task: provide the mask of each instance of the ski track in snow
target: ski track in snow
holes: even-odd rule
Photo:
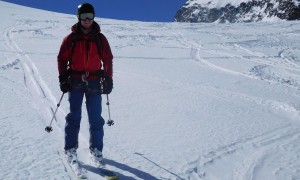
[[[264,159],[269,158],[270,154],[275,155],[276,158],[280,158],[278,154],[274,154],[274,150],[284,154],[290,152],[283,148],[287,143],[289,141],[299,141],[299,128],[295,128],[291,126],[289,126],[264,134],[260,135],[256,137],[250,138],[224,146],[212,151],[207,154],[203,155],[193,162],[191,162],[186,166],[184,171],[188,174],[187,179],[201,179],[205,177],[207,171],[217,168],[222,172],[225,168],[220,168],[217,163],[227,163],[235,167],[232,171],[232,178],[224,171],[223,177],[226,179],[258,179],[254,177],[260,169],[264,163]],[[290,159],[290,161],[298,161],[299,157],[296,156],[294,159]],[[229,162],[234,159],[239,159],[240,162]],[[278,172],[282,168],[288,168],[286,167],[278,167]],[[208,173],[208,175],[213,177],[213,175]],[[296,153],[293,149],[291,152]]]
[[[20,22],[8,28],[5,32],[5,40],[6,44],[10,49],[11,51],[16,53],[18,58],[13,62],[3,66],[2,70],[5,70],[14,66],[17,64],[20,64],[23,73],[24,85],[27,90],[30,94],[26,99],[36,110],[42,119],[44,126],[49,125],[51,117],[53,116],[55,107],[55,99],[52,94],[50,90],[44,82],[41,76],[40,76],[37,68],[28,55],[24,52],[22,50],[14,40],[12,35],[16,32],[21,32],[16,29],[21,29],[26,28],[28,22],[26,21],[24,22]],[[68,176],[62,176],[57,179],[76,179],[72,170],[69,166],[64,157],[64,153],[62,151],[62,147],[61,143],[58,143],[56,152],[54,155],[58,155],[60,158],[59,162],[65,167],[61,170],[65,170],[68,171]],[[58,122],[57,119],[63,120],[65,115],[63,112],[58,111],[56,116],[54,120],[57,121],[52,123],[52,128],[57,128],[58,134],[56,135],[56,139],[60,139],[60,141],[63,141],[63,122]],[[50,174],[50,175],[43,177],[47,179],[50,177],[54,179],[56,177]],[[26,156],[26,154],[15,152],[22,156]],[[30,148],[26,153],[31,152]],[[15,88],[15,85],[10,86]],[[22,95],[19,92],[18,95]],[[28,169],[32,168],[33,167],[29,167]],[[30,173],[28,177],[30,178]]]
[[[15,51],[18,58],[13,62],[19,62],[23,73],[24,85],[28,92],[31,94],[30,99],[37,107],[36,108],[41,110],[41,114],[40,115],[46,119],[50,116],[51,105],[52,105],[48,97],[51,97],[53,100],[53,97],[47,86],[43,81],[40,76],[36,66],[34,64],[26,53],[22,51],[14,40],[13,37],[13,31],[19,27],[17,26],[21,26],[24,24],[20,23],[20,22],[8,28],[5,32],[5,41],[8,46],[14,53]]]
[[[290,125],[255,137],[248,138],[219,148],[203,155],[193,162],[188,163],[183,171],[187,174],[184,178],[189,179],[205,179],[207,170],[212,170],[217,167],[219,162],[233,164],[230,159],[235,159],[237,156],[244,160],[238,163],[234,163],[234,168],[231,175],[225,173],[220,177],[209,174],[209,179],[233,179],[237,180],[246,179],[261,179],[257,177],[267,160],[273,160],[280,159],[280,155],[291,153],[295,154],[295,157],[286,161],[299,161],[299,155],[297,155],[297,150],[289,149],[285,147],[292,146],[290,143],[298,142],[300,135],[298,122],[294,122]],[[267,73],[258,69],[257,67],[274,67],[286,70],[291,70],[297,72],[297,76],[299,75],[300,67],[295,61],[296,59],[289,59],[283,55],[285,50],[280,50],[277,56],[271,57],[260,52],[255,52],[233,42],[233,47],[223,44],[215,44],[223,49],[217,51],[213,50],[205,49],[203,44],[185,39],[183,35],[172,32],[177,36],[177,41],[182,43],[184,47],[188,47],[191,48],[191,57],[196,61],[204,64],[211,68],[222,72],[244,77],[263,80],[274,83],[279,83],[285,86],[291,86],[299,90],[300,87],[297,81],[293,79],[287,80],[276,78],[276,74],[271,74],[269,78],[267,78]],[[241,72],[236,70],[229,69],[211,62],[201,57],[201,52],[204,52],[217,56],[222,56],[222,58],[237,58],[241,61],[249,61],[261,64],[253,67],[250,71],[250,73]],[[265,101],[256,97],[248,97],[247,95],[234,93],[229,96],[253,102],[258,106],[272,107],[276,110],[282,110],[288,113],[296,113],[299,119],[299,109],[283,103],[274,101]],[[273,179],[280,173],[281,170],[291,168],[292,174],[297,174],[300,172],[292,166],[288,167],[283,166],[278,168],[275,172],[269,172],[274,174]],[[227,54],[226,49],[236,49],[244,51],[243,56],[233,53],[236,51]],[[227,94],[220,95],[220,97],[225,97],[229,95],[227,91]],[[284,178],[296,178],[292,175]],[[244,54],[249,54],[249,56],[245,56]],[[219,170],[222,172],[224,168]],[[276,62],[273,61],[276,57]]]
[[[115,76],[117,87],[111,101],[121,100],[123,102],[111,107],[118,122],[112,129],[107,129],[104,152],[109,167],[123,179],[226,179],[241,180],[270,179],[300,179],[300,154],[300,122],[299,88],[300,63],[298,46],[289,44],[298,34],[299,23],[295,26],[291,23],[283,23],[282,27],[270,24],[265,25],[276,32],[261,32],[246,24],[238,25],[222,25],[220,30],[216,24],[186,25],[182,24],[129,22],[105,20],[102,24],[110,40],[115,53]],[[32,57],[52,54],[42,53],[28,53],[15,37],[28,32],[43,40],[58,38],[47,32],[56,27],[56,21],[43,21],[20,18],[16,22],[3,30],[3,39],[0,53],[4,55],[5,62],[0,64],[0,74],[2,99],[0,105],[4,112],[0,117],[0,128],[1,144],[0,151],[4,158],[0,163],[0,171],[3,179],[49,179],[76,179],[64,159],[62,150],[64,121],[66,105],[60,108],[52,125],[55,132],[46,134],[43,127],[49,124],[60,95],[51,86],[48,78],[42,73]],[[88,170],[89,179],[99,179],[100,173],[90,163],[88,153],[88,133],[84,130],[80,135],[80,146],[78,152],[83,167]],[[211,73],[206,78],[190,80],[189,72],[183,71],[183,75],[168,73],[170,64],[175,71],[180,66],[185,65],[193,76],[204,71]],[[241,132],[248,130],[238,122],[246,120],[253,121],[248,127],[252,131],[260,122],[263,127],[255,132]],[[177,139],[179,144],[188,145],[184,141],[196,143],[186,149],[172,142]],[[214,80],[215,76],[224,78],[225,83]],[[178,57],[172,54],[179,50],[184,52]],[[273,123],[269,118],[277,119],[273,124],[266,125],[263,121]],[[151,103],[161,106],[158,113]],[[185,96],[179,104],[175,99],[180,96]],[[244,128],[236,133],[227,131],[236,131],[233,127]],[[220,141],[218,142],[205,142],[203,138]],[[151,49],[157,52],[164,50],[168,53],[150,53]],[[254,119],[250,119],[252,113],[260,113]],[[156,113],[151,114],[147,111],[150,106]],[[227,133],[231,134],[232,138],[221,137]],[[136,71],[125,70],[132,65]],[[264,28],[263,24],[258,24],[257,28]],[[29,121],[18,126],[25,119]],[[240,31],[249,27],[249,31]],[[280,92],[283,97],[276,97]],[[196,144],[200,139],[203,144]],[[205,143],[212,145],[206,148]],[[52,162],[49,166],[45,166],[48,162]],[[226,108],[227,105],[236,109]],[[198,103],[202,100],[208,103]],[[202,115],[196,118],[194,114]],[[33,137],[38,133],[40,137]],[[162,147],[155,147],[158,143]],[[202,130],[208,133],[197,132]],[[9,103],[14,101],[22,103]],[[67,19],[66,15],[60,15]],[[133,87],[130,91],[127,87]],[[8,164],[2,162],[14,162]],[[18,164],[17,169],[13,165]],[[153,120],[153,125],[149,120]]]
[[[23,84],[15,85],[18,83],[12,82],[9,78],[1,77],[7,82],[3,84],[12,84],[8,87],[13,89],[17,95],[22,97],[26,99],[36,111],[45,126],[49,125],[51,119],[54,113],[56,103],[55,99],[50,90],[44,82],[38,71],[37,67],[35,65],[28,55],[20,48],[16,42],[13,37],[15,33],[19,33],[24,31],[28,26],[29,21],[22,22],[18,22],[14,25],[6,29],[4,35],[5,39],[5,43],[9,48],[8,52],[14,52],[18,58],[14,61],[1,66],[1,70],[6,70],[15,66],[19,64],[22,70],[23,76]],[[65,175],[59,177],[52,174],[56,171],[51,169],[48,176],[45,172],[45,177],[36,177],[30,174],[29,170],[34,170],[34,167],[30,166],[24,169],[26,176],[30,179],[31,177],[35,179],[36,178],[42,179],[43,178],[47,179],[51,176],[51,179],[77,179],[65,159],[62,146],[64,134],[64,121],[65,113],[59,110],[56,115],[54,120],[52,124],[53,129],[56,129],[56,133],[55,138],[59,139],[60,143],[56,143],[56,148],[54,151],[55,155],[60,158],[56,161],[65,167],[60,169],[67,172],[67,176]],[[89,158],[86,154],[89,154],[88,150],[79,150],[78,153],[81,158],[86,163],[81,163],[82,167],[91,170],[88,177],[92,179],[99,179],[100,171],[94,167],[89,164],[91,162]],[[15,153],[19,155],[20,160],[22,156],[26,156],[26,154],[34,150],[28,148],[26,153],[20,153],[21,148],[13,150],[9,148],[10,153]],[[88,148],[88,141],[86,137],[80,133],[80,141]],[[30,95],[29,97],[22,95],[22,93],[24,86]],[[20,90],[13,88],[20,86]],[[17,173],[14,175],[17,177],[21,174]],[[37,30],[38,34],[43,34],[42,33]],[[9,138],[13,136],[12,134],[11,136],[5,135]],[[16,142],[20,142],[20,140],[15,140]],[[120,177],[126,177],[122,176],[120,173]],[[9,176],[8,176],[8,178],[14,178]],[[51,162],[51,159],[47,160]],[[27,171],[29,172],[27,175],[26,172]],[[6,117],[3,119],[7,119]]]
[[[38,73],[37,69],[31,61],[29,56],[20,49],[13,37],[13,31],[23,24],[19,22],[7,28],[6,28],[3,34],[4,36],[4,43],[6,46],[8,53],[14,55],[7,55],[5,59],[11,62],[1,66],[0,70],[5,73],[1,73],[1,87],[4,88],[3,94],[11,97],[8,101],[12,102],[21,99],[23,103],[14,105],[10,102],[2,101],[4,109],[10,109],[6,112],[7,117],[1,118],[1,129],[2,145],[1,150],[2,158],[2,162],[10,162],[11,164],[0,163],[1,167],[1,170],[8,171],[1,175],[3,179],[17,179],[21,178],[32,179],[47,179],[50,177],[54,179],[70,179],[69,175],[64,173],[65,169],[62,165],[61,159],[57,157],[51,141],[47,141],[48,136],[43,131],[43,126],[47,123],[43,120],[48,119],[51,107],[51,103],[46,94],[49,92]],[[21,75],[18,77],[23,77],[23,84],[17,79],[11,78],[13,74]],[[45,164],[50,161],[53,163],[44,169]],[[34,173],[41,171],[45,172],[41,176]],[[18,121],[23,121],[28,119],[29,123],[21,123]],[[38,138],[33,136],[37,133],[42,135]],[[18,114],[12,114],[14,109],[17,109]],[[7,70],[14,68],[15,72],[10,72]],[[28,113],[34,111],[33,116]],[[35,158],[31,160],[30,156],[34,156]],[[25,107],[27,102],[27,109],[22,109]],[[21,164],[18,166],[14,166],[17,164]],[[9,104],[12,104],[11,108]],[[6,142],[12,142],[7,144]]]

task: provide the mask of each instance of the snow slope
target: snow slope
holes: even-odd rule
[[[150,23],[104,19],[96,19],[110,42],[114,56],[114,89],[110,97],[112,119],[116,121],[113,127],[105,126],[105,141],[104,154],[107,164],[123,179],[174,179],[239,180],[258,179],[283,180],[300,179],[300,102],[300,64],[299,35],[300,23],[296,21],[291,22],[232,24],[191,24],[169,23]],[[1,18],[0,31],[0,90],[1,94],[0,133],[0,175],[1,179],[75,179],[70,169],[65,163],[62,156],[64,119],[68,111],[68,97],[64,97],[52,126],[54,130],[49,134],[43,130],[49,123],[61,94],[58,85],[56,57],[63,37],[70,32],[70,28],[77,20],[75,16],[38,10],[15,5],[0,1]],[[88,128],[87,117],[84,105],[80,138],[79,157],[88,173],[89,179],[101,179],[100,172],[88,161]],[[104,98],[103,105],[103,115],[106,120],[108,116]]]

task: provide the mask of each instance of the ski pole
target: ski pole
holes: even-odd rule
[[[49,126],[46,126],[45,131],[47,131],[49,133],[53,130],[51,126],[52,123],[58,109],[62,100],[65,93],[63,93],[60,99],[58,105],[57,103],[57,107],[54,113]]]
[[[114,125],[114,121],[111,119],[110,112],[110,108],[109,104],[110,106],[108,94],[107,95],[106,93],[107,101],[106,105],[108,106],[108,110],[109,118],[107,122],[107,125],[110,126]]]

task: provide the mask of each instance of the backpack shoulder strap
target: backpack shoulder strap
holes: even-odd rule
[[[71,45],[71,54],[69,62],[70,60],[70,64],[72,60],[72,56],[74,52],[75,48],[76,42],[78,39],[78,34],[73,32],[71,35],[72,36],[71,39],[72,40]]]
[[[71,36],[71,53],[69,59],[69,64],[68,65],[70,70],[71,68],[72,60],[72,56],[73,56],[76,44],[76,43],[78,40],[78,33],[74,32],[72,32],[70,36]]]
[[[99,32],[96,36],[96,38],[94,40],[96,44],[98,51],[100,57],[101,48],[102,34]],[[77,33],[73,33],[71,34],[72,38],[72,43],[71,56],[73,55],[76,43],[78,40],[78,35]]]
[[[71,34],[72,37],[71,38],[72,43],[71,41],[71,55],[69,59],[69,68],[72,62],[72,56],[73,56],[76,44],[76,43],[78,40],[78,34],[74,32],[72,33]],[[99,56],[101,57],[101,44],[102,36],[100,32],[99,32],[96,37],[94,41],[95,41],[97,48]]]
[[[102,36],[100,32],[99,32],[96,37],[96,44],[98,51],[99,57],[101,57],[101,48]]]

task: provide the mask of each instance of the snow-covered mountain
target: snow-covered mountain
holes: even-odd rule
[[[218,22],[223,23],[228,22],[232,23],[237,22],[247,22],[266,21],[270,21],[270,19],[277,19],[296,20],[300,19],[300,11],[299,0],[235,0],[231,1],[227,0],[188,0],[184,6],[176,13],[175,18],[175,22],[190,22],[194,23],[199,22],[205,22],[209,23],[214,22]]]
[[[114,55],[114,88],[109,97],[111,116],[115,123],[113,127],[105,126],[104,155],[107,166],[118,174],[121,180],[245,180],[300,180],[300,40],[300,21],[289,21],[249,23],[161,23],[114,20],[95,18],[109,41]],[[46,11],[20,6],[0,1],[1,22],[0,31],[0,179],[7,180],[25,179],[34,180],[72,180],[76,178],[65,161],[63,152],[65,117],[69,110],[68,95],[64,96],[52,124],[53,132],[47,133],[44,129],[48,126],[62,94],[59,88],[57,65],[57,54],[63,38],[69,33],[72,25],[77,22],[77,16]],[[87,171],[88,180],[102,180],[101,173],[90,161],[88,148],[89,140],[89,129],[85,104],[83,102],[78,153],[78,158],[82,166]],[[105,95],[103,101],[103,118],[109,119]]]

